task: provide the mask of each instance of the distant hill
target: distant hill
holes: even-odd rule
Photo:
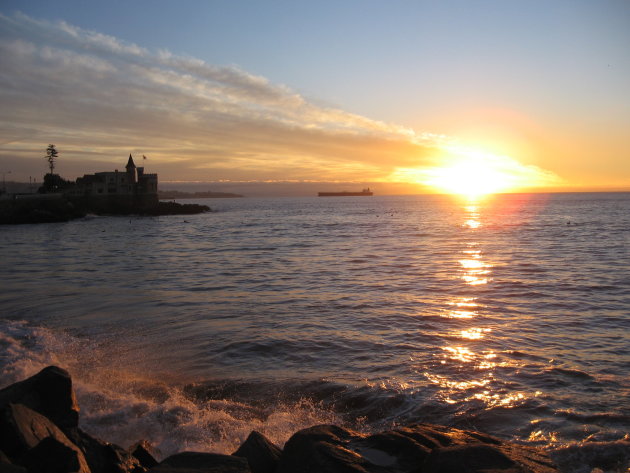
[[[162,191],[158,191],[158,198],[163,200],[170,199],[189,199],[212,198],[234,198],[243,197],[242,195],[233,193],[216,192],[210,191],[192,192],[184,192],[176,190],[166,190]]]

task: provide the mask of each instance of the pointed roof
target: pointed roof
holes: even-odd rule
[[[131,168],[135,168],[136,167],[131,154],[129,156],[128,162],[126,166],[127,169],[131,167]]]

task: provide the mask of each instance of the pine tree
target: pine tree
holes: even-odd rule
[[[49,144],[48,148],[47,146],[46,154],[45,158],[46,158],[49,164],[50,170],[50,174],[52,175],[54,170],[55,162],[58,156],[58,152],[56,149],[54,144]]]

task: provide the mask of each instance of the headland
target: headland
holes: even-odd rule
[[[210,211],[209,206],[197,204],[181,204],[174,202],[161,202],[158,190],[158,174],[144,173],[144,167],[137,167],[130,153],[124,173],[117,170],[84,175],[73,182],[64,179],[57,174],[49,173],[44,176],[44,182],[36,194],[23,194],[3,195],[0,199],[0,224],[42,223],[63,222],[82,217],[90,213],[100,215],[144,215],[153,216],[182,214],[187,215]]]

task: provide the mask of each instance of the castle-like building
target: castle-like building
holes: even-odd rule
[[[144,167],[137,167],[130,153],[125,172],[119,172],[118,170],[85,175],[76,179],[75,185],[67,189],[65,195],[71,199],[81,199],[87,201],[90,206],[103,210],[110,207],[142,208],[158,204],[158,174],[144,173]]]
[[[137,167],[134,162],[131,153],[126,166],[126,172],[120,172],[116,170],[112,172],[98,172],[94,174],[87,174],[82,177],[76,179],[76,186],[71,190],[70,195],[79,196],[106,196],[110,195],[127,196],[157,194],[158,184],[158,178],[157,174],[149,174],[144,172],[144,167]]]

